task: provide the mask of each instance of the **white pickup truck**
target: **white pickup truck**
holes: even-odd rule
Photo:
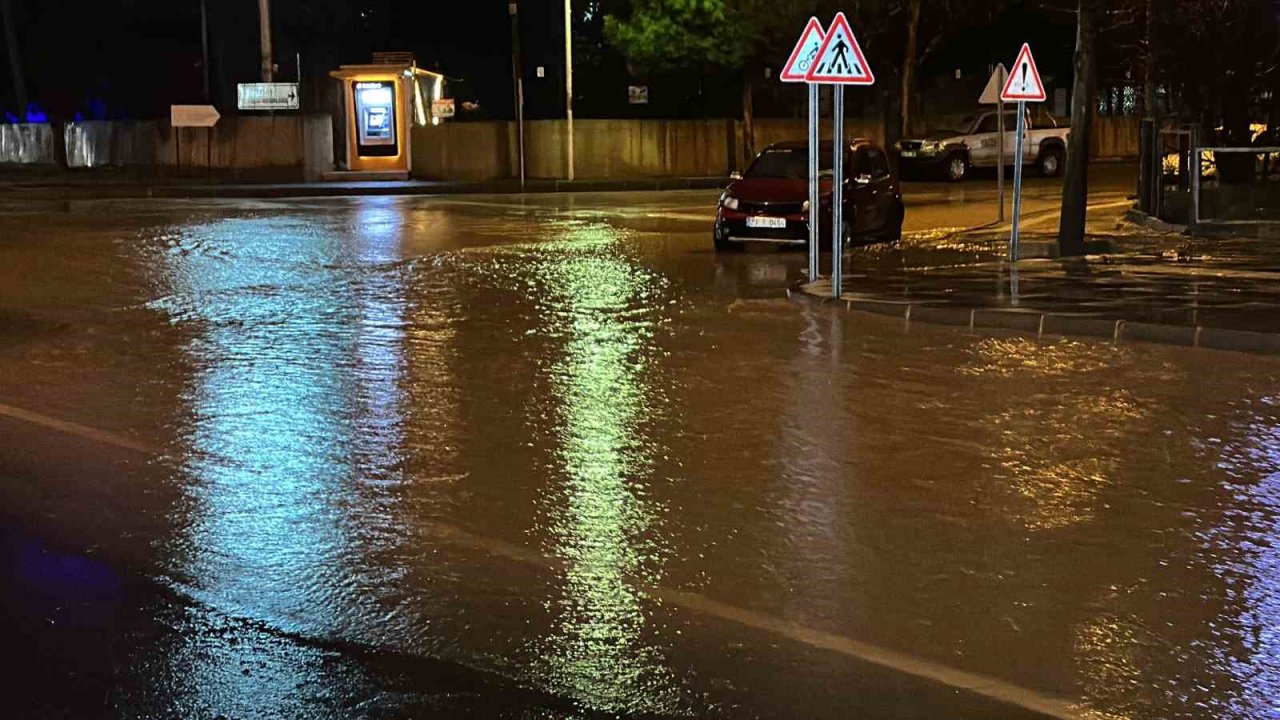
[[[979,114],[967,132],[939,132],[922,139],[905,139],[895,144],[894,148],[899,158],[900,174],[905,177],[932,172],[941,174],[953,183],[963,180],[971,167],[995,167],[999,162],[998,112]],[[1042,176],[1051,177],[1060,174],[1064,166],[1066,146],[1070,135],[1069,128],[1061,127],[1047,114],[1040,115],[1042,127],[1037,127],[1029,111],[1027,116],[1023,163],[1029,165],[1034,164]],[[1016,139],[1017,110],[1005,110],[1005,162],[1012,166]]]

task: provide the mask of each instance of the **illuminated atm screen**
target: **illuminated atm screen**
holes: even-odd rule
[[[353,83],[353,92],[357,130],[357,154],[364,157],[393,156],[397,154],[395,91],[395,81],[362,81]]]

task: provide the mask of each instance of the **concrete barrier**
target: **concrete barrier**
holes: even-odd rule
[[[52,164],[56,162],[53,127],[46,123],[14,123],[12,124],[0,124],[0,164],[36,165],[41,164]]]

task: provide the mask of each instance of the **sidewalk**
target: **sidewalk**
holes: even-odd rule
[[[1108,217],[1090,223],[1090,241],[1106,247],[1105,252],[1080,258],[1006,261],[1008,236],[993,228],[959,233],[947,241],[908,237],[896,248],[874,247],[855,249],[846,256],[842,300],[849,309],[901,317],[905,320],[1053,335],[1076,335],[1280,354],[1280,243],[1265,240],[1193,238],[1120,224],[1107,230]],[[830,299],[829,278],[802,287],[808,295]],[[1052,242],[1052,234],[1030,233],[1026,241]]]
[[[36,174],[0,171],[0,199],[56,196],[77,199],[182,198],[291,198],[353,196],[427,195],[475,193],[530,193],[707,189],[724,187],[728,181],[726,177],[676,177],[615,180],[528,180],[522,185],[518,180],[506,179],[482,181],[425,181],[305,182],[252,183],[217,179],[141,176],[122,172],[106,175],[100,172],[52,172]]]

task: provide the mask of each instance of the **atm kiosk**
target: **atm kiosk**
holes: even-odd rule
[[[364,179],[408,179],[411,165],[411,126],[438,123],[440,119],[432,116],[432,101],[442,97],[444,76],[417,67],[413,59],[396,53],[383,56],[375,55],[375,63],[366,65],[345,65],[329,74],[342,83],[346,121],[346,156],[348,173],[334,173],[329,176]]]

